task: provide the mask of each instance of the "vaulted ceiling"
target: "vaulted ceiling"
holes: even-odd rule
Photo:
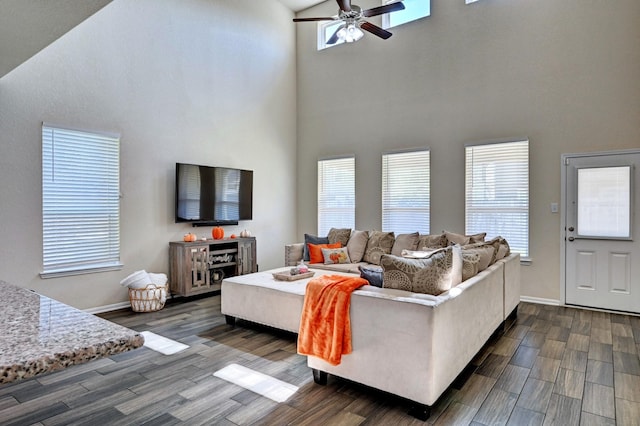
[[[0,0],[0,78],[7,74],[102,8],[113,0]],[[284,5],[296,12],[320,3],[326,0],[278,0]]]

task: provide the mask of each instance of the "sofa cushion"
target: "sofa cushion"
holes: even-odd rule
[[[446,238],[446,245],[451,245],[458,244],[462,246],[467,244],[474,243],[483,242],[486,236],[486,233],[481,233],[470,235],[464,235],[451,232],[447,231],[443,231]]]
[[[304,234],[303,260],[308,261],[310,260],[309,253],[308,244],[328,244],[329,242],[328,237],[320,237],[308,234]]]
[[[310,256],[309,262],[310,264],[319,263],[324,263],[324,257],[322,251],[323,248],[340,248],[340,242],[335,244],[307,244],[309,251],[309,258]]]
[[[353,230],[347,244],[348,253],[350,258],[353,263],[356,263],[362,261],[366,248],[369,236],[367,231]]]
[[[417,250],[424,250],[441,248],[446,247],[447,243],[446,242],[446,238],[444,234],[436,234],[430,235],[424,234],[426,235],[420,235],[418,241]]]
[[[382,255],[381,262],[383,270],[383,287],[433,295],[439,295],[462,282],[462,254],[459,246],[451,246],[434,252],[430,257],[423,259],[410,259],[389,255]]]
[[[363,259],[366,262],[373,264],[379,265],[381,256],[385,254],[390,254],[395,240],[395,236],[393,232],[371,231],[369,233],[369,237]]]
[[[383,287],[383,272],[382,268],[373,266],[369,267],[370,266],[363,266],[359,266],[360,276],[368,281],[370,285],[378,287]]]
[[[338,264],[351,263],[350,259],[348,255],[348,251],[346,247],[334,248],[336,249],[328,248],[322,248],[322,254],[324,258],[324,264]],[[335,244],[340,244],[339,242]]]
[[[392,247],[391,254],[398,256],[402,255],[403,250],[410,250],[412,251],[417,249],[417,247],[419,236],[419,232],[407,234],[400,234],[395,237],[394,243]]]
[[[327,237],[330,244],[340,243],[342,247],[346,246],[349,240],[351,233],[351,228],[331,228],[328,233]]]

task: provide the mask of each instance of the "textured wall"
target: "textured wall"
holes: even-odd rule
[[[317,51],[315,24],[298,23],[298,195],[298,234],[316,231],[316,160],[321,157],[345,154],[356,155],[356,228],[379,229],[381,225],[380,205],[381,153],[390,150],[424,146],[431,147],[432,231],[464,231],[464,143],[518,137],[530,137],[530,252],[534,263],[523,268],[523,296],[558,300],[560,296],[560,214],[550,213],[551,202],[560,202],[560,154],[640,147],[640,27],[640,1],[628,0],[612,2],[572,0],[559,2],[554,0],[494,0],[465,5],[463,0],[431,0],[432,16],[391,30],[395,35],[386,42],[368,34],[358,43]],[[303,12],[300,16],[322,16],[335,13],[335,2],[329,1]],[[364,8],[379,5],[379,1],[363,0],[356,2]]]
[[[254,173],[254,220],[226,229],[227,234],[249,228],[257,238],[259,267],[263,269],[282,265],[283,245],[295,239],[296,101],[295,29],[291,23],[292,12],[276,1],[233,0],[116,0],[0,80],[0,200],[0,279],[35,290],[79,308],[99,307],[128,300],[127,292],[118,282],[136,269],[168,273],[168,241],[178,240],[193,227],[174,223],[174,170],[176,161],[253,169]],[[121,133],[121,219],[122,271],[43,280],[39,276],[42,267],[41,190],[41,122]],[[210,228],[196,228],[197,235],[210,234]]]

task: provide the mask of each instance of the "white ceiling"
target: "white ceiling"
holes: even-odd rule
[[[279,0],[282,4],[288,7],[294,11],[294,12],[298,12],[305,9],[323,2],[327,0]]]

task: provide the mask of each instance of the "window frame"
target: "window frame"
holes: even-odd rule
[[[402,0],[405,7],[404,11],[398,11],[381,15],[382,17],[382,28],[387,30],[393,28],[398,27],[405,24],[423,19],[431,16],[431,9],[430,0]],[[397,15],[409,12],[411,7],[419,7],[410,5],[416,5],[416,4],[423,7],[422,2],[426,3],[428,6],[428,11],[419,11],[417,15],[411,19],[398,23],[392,25],[392,15],[399,16]],[[401,0],[382,0],[382,4],[383,6],[400,1]]]
[[[355,181],[355,155],[345,156],[318,159],[317,164],[317,227],[318,235],[326,235],[331,227],[340,228],[355,228],[355,208],[356,204]],[[350,179],[343,187],[349,191],[340,195],[348,204],[344,206],[330,206],[332,200],[324,194],[331,192],[331,188],[327,189],[330,175],[326,172],[332,172],[326,168],[331,165],[332,161],[336,166],[342,162],[344,163],[351,162],[350,170],[346,170]],[[348,217],[347,220],[330,220],[332,212],[344,217]],[[333,169],[333,173],[339,173],[338,167]],[[323,215],[329,215],[324,218]],[[324,226],[327,221],[328,225]]]
[[[530,261],[530,155],[528,138],[515,138],[506,140],[474,143],[465,145],[465,234],[472,234],[480,232],[487,232],[487,240],[500,235],[505,238],[510,245],[513,252],[521,254],[523,260]],[[469,217],[473,214],[482,214],[493,215],[493,220],[500,215],[510,214],[515,215],[526,215],[526,229],[522,232],[511,231],[504,228],[494,232],[490,227],[480,226]],[[469,164],[470,157],[486,155],[490,150],[493,160],[489,161],[483,161],[481,156],[476,165],[485,165],[485,171],[492,171],[495,181],[491,184],[492,188],[488,188],[486,183],[483,187],[487,190],[493,191],[493,195],[489,194],[489,200],[484,200],[473,191],[474,181],[478,180],[478,187],[485,183],[475,177],[481,174],[480,170],[470,173],[476,162]],[[506,167],[513,167],[514,163],[521,162],[526,150],[526,166],[524,170],[515,169],[506,171],[507,175],[513,175],[509,182],[505,179],[496,179],[496,163]],[[512,190],[517,185],[517,197],[512,198],[511,205],[497,206],[491,204],[491,196],[496,202],[500,201],[496,196]],[[514,149],[511,153],[504,149],[510,146]],[[509,224],[516,223],[512,220],[508,220]],[[518,184],[515,179],[522,179]],[[488,165],[494,166],[489,170]],[[505,156],[500,158],[495,155]],[[483,201],[486,205],[480,205]],[[509,159],[510,154],[513,158]]]
[[[430,234],[430,193],[431,189],[430,164],[431,157],[429,148],[417,148],[413,149],[386,152],[382,154],[381,205],[382,230],[387,232],[392,231],[396,233],[412,233],[417,231],[423,234]],[[404,198],[393,196],[391,187],[396,190],[407,191],[419,184],[426,184],[422,197],[426,205],[420,206],[402,207],[391,205]],[[393,222],[405,223],[404,220],[393,219],[394,214],[407,214],[408,209],[418,214],[426,212],[426,222],[421,223],[420,219],[410,221],[405,229],[393,229]],[[407,175],[406,171],[411,169],[402,163],[416,164],[416,158],[422,155],[427,156],[419,161],[426,163],[426,175]],[[402,188],[393,182],[394,178],[408,184],[407,188]],[[391,170],[395,176],[389,176]],[[396,166],[392,166],[395,159]]]
[[[43,237],[41,278],[49,278],[122,269],[120,255],[120,134],[80,129],[46,123],[42,123],[42,221]]]
[[[335,44],[328,45],[327,42],[330,37],[326,35],[326,29],[335,25],[339,27],[341,25],[345,23],[341,20],[335,20],[331,21],[319,21],[317,24],[317,50],[319,51],[327,49],[345,43],[345,41],[338,39]]]

